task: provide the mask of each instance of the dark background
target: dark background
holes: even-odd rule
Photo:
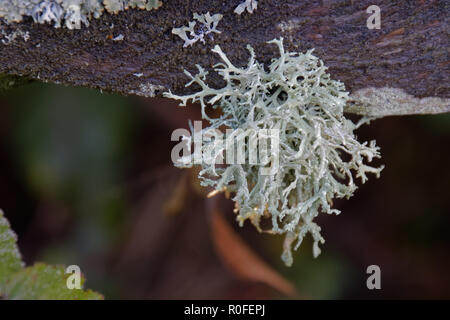
[[[162,99],[142,99],[104,94],[92,90],[33,83],[0,95],[0,205],[19,237],[19,246],[27,265],[39,261],[55,264],[78,264],[87,279],[87,286],[104,294],[106,298],[176,299],[231,299],[290,298],[267,283],[264,272],[256,280],[224,262],[234,254],[232,245],[229,253],[218,250],[215,243],[230,241],[225,237],[218,237],[211,227],[211,209],[195,178],[195,170],[177,169],[171,164],[170,153],[175,143],[169,140],[173,129],[187,126],[187,119],[200,120],[198,106],[178,107],[174,102]],[[300,298],[450,298],[450,114],[428,116],[390,117],[374,121],[357,132],[360,141],[376,139],[383,157],[377,163],[386,165],[379,180],[373,177],[348,200],[335,202],[335,207],[343,212],[338,216],[321,215],[318,220],[326,242],[318,259],[312,258],[311,240],[305,241],[294,255],[294,266],[286,268],[280,260],[282,237],[259,234],[252,226],[238,227],[234,220],[231,201],[218,196],[217,204],[232,228],[259,257],[296,287]],[[381,266],[381,290],[366,289],[366,267],[373,264]],[[259,267],[253,262],[238,261],[250,274]]]

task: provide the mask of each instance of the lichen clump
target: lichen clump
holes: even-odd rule
[[[30,39],[30,35],[28,31],[25,32],[19,29],[9,33],[8,34],[5,30],[1,30],[0,35],[1,43],[5,44],[3,45],[8,45],[14,42],[17,38],[21,38],[26,42]]]
[[[215,70],[226,82],[226,86],[219,89],[211,88],[205,83],[207,72],[198,65],[199,73],[195,77],[184,71],[192,79],[187,85],[198,84],[201,90],[193,94],[182,96],[166,93],[167,97],[181,100],[184,106],[188,100],[200,102],[203,116],[212,125],[207,129],[223,127],[249,132],[255,129],[275,129],[279,131],[279,150],[277,154],[272,153],[266,163],[252,164],[248,163],[219,166],[204,160],[199,177],[203,186],[211,186],[216,190],[212,193],[223,192],[233,194],[236,207],[237,219],[241,225],[248,219],[262,232],[262,223],[266,218],[269,225],[265,232],[285,235],[284,251],[281,257],[287,266],[292,264],[291,247],[298,248],[306,234],[311,234],[314,241],[313,248],[314,257],[320,254],[319,243],[324,243],[319,226],[313,221],[320,212],[339,214],[340,210],[331,208],[333,198],[350,198],[357,188],[353,177],[360,178],[363,184],[367,179],[367,173],[373,173],[378,177],[383,167],[375,168],[364,163],[380,156],[375,141],[360,143],[353,132],[360,125],[346,118],[342,110],[349,97],[342,82],[330,79],[323,62],[309,51],[305,53],[285,52],[282,39],[268,42],[278,46],[280,57],[272,60],[267,69],[256,60],[253,49],[249,46],[250,58],[247,66],[241,68],[232,64],[218,45],[212,50],[224,61],[215,65]],[[212,119],[205,113],[208,105],[222,110],[222,116]],[[275,160],[280,163],[272,175],[261,174],[261,169],[272,166]],[[250,136],[246,141],[247,157],[253,151]],[[211,140],[206,145],[215,143]]]
[[[235,8],[234,13],[241,15],[246,9],[248,13],[252,14],[257,8],[257,1],[255,0],[245,0],[245,1],[241,3]]]
[[[188,26],[184,26],[177,28],[173,28],[172,33],[179,36],[184,42],[183,47],[187,47],[192,45],[198,41],[205,43],[205,36],[210,35],[208,36],[212,37],[214,32],[220,34],[222,32],[216,29],[219,22],[223,16],[222,14],[215,14],[211,15],[208,11],[206,14],[202,14],[194,13],[193,17],[195,21],[189,21]]]
[[[94,18],[99,18],[105,10],[110,13],[115,13],[130,8],[136,8],[149,10],[159,8],[163,3],[158,0],[0,0],[0,18],[4,18],[8,23],[13,22],[21,22],[25,16],[31,16],[36,23],[53,23],[55,28],[59,28],[62,24],[71,29],[80,29],[82,24],[89,26],[89,19]]]

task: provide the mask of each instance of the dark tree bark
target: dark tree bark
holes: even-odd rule
[[[168,0],[156,11],[127,10],[116,15],[103,14],[100,19],[91,21],[91,25],[78,30],[56,29],[49,25],[34,24],[29,18],[23,23],[8,25],[2,21],[0,28],[7,33],[19,29],[30,34],[28,42],[19,38],[7,45],[0,44],[0,72],[74,86],[86,86],[124,94],[135,94],[147,96],[160,95],[162,91],[170,90],[179,94],[188,93],[192,89],[183,87],[188,78],[183,74],[183,68],[196,73],[195,63],[209,68],[220,59],[209,50],[218,43],[233,63],[240,66],[245,65],[249,56],[246,45],[252,45],[260,62],[269,63],[271,59],[277,56],[275,46],[266,44],[268,40],[284,36],[286,49],[292,51],[304,51],[315,47],[315,54],[324,60],[333,78],[343,81],[350,92],[355,93],[355,97],[367,96],[365,105],[359,108],[361,114],[368,114],[367,107],[372,99],[370,87],[389,89],[402,89],[403,94],[393,95],[401,105],[405,99],[410,99],[409,104],[425,104],[422,109],[432,113],[449,111],[449,16],[450,6],[448,1],[390,1],[310,0],[298,1],[260,0],[254,13],[234,14],[233,9],[242,1]],[[203,13],[207,12],[224,14],[217,28],[223,32],[214,35],[214,39],[207,38],[205,45],[199,42],[183,49],[183,40],[170,32],[172,28],[187,25],[194,12]],[[365,11],[373,3],[381,8],[381,29],[368,29],[366,22],[370,14]],[[220,78],[212,72],[208,81],[213,86],[222,86]],[[123,41],[112,41],[118,35],[124,35]],[[432,102],[418,98],[435,97]],[[354,105],[364,105],[356,97]],[[358,106],[348,110],[358,113]],[[409,113],[404,111],[390,114]]]

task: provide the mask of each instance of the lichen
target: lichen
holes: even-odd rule
[[[112,40],[115,41],[123,41],[124,37],[123,34],[119,34],[119,35],[113,38]]]
[[[15,30],[14,31],[9,33],[2,29],[0,33],[1,44],[8,45],[14,42],[17,38],[21,38],[22,39],[26,42],[30,39],[30,36],[28,31],[23,31],[19,29]]]
[[[450,112],[450,99],[439,97],[432,97],[418,98],[411,95],[399,88],[383,87],[376,88],[370,87],[357,90],[351,94],[351,103],[346,105],[345,111],[374,118],[379,118],[387,116],[421,114],[434,114]]]
[[[255,59],[254,51],[249,45],[250,58],[247,66],[240,68],[230,62],[220,47],[216,45],[212,51],[219,55],[223,62],[216,64],[214,70],[226,81],[226,86],[220,89],[210,88],[206,82],[207,71],[197,64],[199,73],[194,76],[185,69],[185,73],[191,80],[186,86],[198,85],[201,90],[189,95],[179,96],[167,91],[166,97],[177,99],[184,105],[190,100],[201,104],[202,115],[211,125],[202,132],[222,128],[229,128],[234,132],[250,133],[256,130],[279,130],[279,151],[271,153],[267,161],[253,165],[248,156],[257,152],[253,143],[255,137],[245,136],[246,160],[244,164],[217,165],[215,160],[223,150],[214,151],[216,140],[204,141],[202,147],[208,150],[209,159],[203,158],[199,178],[203,186],[214,187],[212,195],[222,192],[233,195],[236,207],[237,219],[241,226],[248,219],[258,230],[274,234],[283,234],[285,238],[282,258],[286,265],[292,265],[292,248],[297,249],[308,232],[313,238],[313,256],[318,256],[320,252],[319,243],[324,243],[319,226],[313,221],[320,212],[339,214],[339,210],[332,208],[333,198],[350,198],[357,188],[354,179],[359,177],[363,184],[367,179],[367,173],[373,173],[378,177],[383,167],[373,167],[366,164],[379,156],[379,150],[374,141],[360,143],[353,132],[362,122],[355,123],[344,116],[343,109],[349,98],[343,83],[331,79],[323,62],[309,51],[305,53],[284,52],[282,37],[268,42],[278,46],[280,57],[266,67]],[[221,109],[222,115],[217,118],[210,118],[205,111],[208,107]],[[276,162],[277,167],[272,174],[261,174],[264,169],[272,168]],[[189,167],[193,164],[181,161],[175,164],[181,167]],[[182,136],[190,147],[192,140],[191,136]],[[261,224],[266,219],[270,227],[263,229]]]
[[[80,29],[82,24],[89,26],[89,20],[92,18],[99,18],[105,10],[110,13],[114,13],[131,8],[136,8],[150,10],[157,9],[162,5],[162,1],[152,0],[0,0],[0,18],[4,18],[8,23],[15,22],[21,22],[25,16],[31,16],[36,23],[53,23],[55,28],[59,28],[63,24],[70,29]]]
[[[162,91],[167,89],[163,86],[154,84],[147,82],[148,83],[144,83],[140,84],[139,89],[135,90],[133,90],[129,93],[134,94],[139,96],[148,97],[154,97],[157,91]],[[134,73],[133,75],[137,77],[140,77],[144,75],[141,73]]]
[[[241,3],[235,8],[234,13],[241,15],[246,9],[248,13],[252,14],[257,8],[257,4],[258,4],[256,0],[245,0],[245,1]]]
[[[193,17],[195,21],[188,22],[188,26],[184,26],[179,28],[173,28],[171,33],[178,35],[184,42],[183,48],[192,45],[200,40],[203,43],[205,43],[205,36],[209,34],[211,38],[213,33],[220,33],[222,32],[216,29],[219,22],[222,18],[222,14],[215,14],[211,16],[209,12],[205,14],[194,13]],[[201,26],[196,27],[198,21]]]

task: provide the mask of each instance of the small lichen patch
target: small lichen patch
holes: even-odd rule
[[[110,13],[114,13],[131,8],[136,8],[150,10],[157,9],[162,5],[162,1],[150,0],[0,0],[0,18],[4,18],[8,23],[15,22],[21,22],[25,16],[31,16],[36,23],[52,23],[55,28],[59,28],[63,24],[70,29],[80,29],[82,24],[88,26],[91,18],[99,18],[105,10]]]
[[[375,88],[370,87],[358,90],[351,95],[350,103],[346,105],[345,111],[374,118],[378,118],[388,116],[419,114],[434,114],[450,112],[450,98],[433,97],[417,98],[407,93],[403,89],[387,87]]]
[[[299,18],[295,18],[287,21],[283,21],[277,24],[277,29],[278,29],[282,32],[287,32],[289,33],[298,30],[301,26],[304,20],[303,20]]]
[[[246,9],[248,13],[252,14],[257,8],[257,4],[258,4],[256,0],[245,0],[245,1],[241,3],[235,8],[234,13],[241,15]]]
[[[139,89],[135,90],[133,90],[129,93],[134,94],[139,96],[150,97],[154,97],[156,92],[166,90],[165,86],[157,85],[153,84],[148,82],[149,83],[146,83],[140,84]],[[133,74],[134,76],[139,77],[142,75],[140,74]]]
[[[220,33],[222,32],[216,29],[219,22],[222,18],[222,14],[215,14],[211,16],[209,12],[205,14],[194,13],[193,17],[195,21],[188,22],[188,26],[184,26],[179,28],[173,28],[171,33],[178,35],[184,42],[183,48],[192,45],[199,40],[203,43],[205,43],[205,36],[208,35],[212,38],[212,33]],[[198,21],[201,26],[196,27]]]
[[[25,32],[19,29],[9,33],[8,34],[5,30],[1,30],[1,41],[4,45],[8,45],[12,43],[18,38],[20,38],[24,40],[25,42],[29,40],[30,38],[29,32],[27,31]]]
[[[188,100],[201,103],[202,115],[211,125],[202,132],[228,127],[232,131],[231,140],[234,133],[244,133],[245,162],[217,166],[216,159],[223,156],[223,149],[217,151],[215,139],[204,141],[202,147],[203,159],[199,176],[202,185],[213,187],[212,195],[222,192],[233,194],[236,207],[237,221],[242,225],[247,219],[259,230],[263,231],[260,222],[266,219],[270,226],[265,232],[285,235],[282,258],[286,265],[292,265],[291,248],[297,249],[308,232],[313,238],[313,253],[316,257],[320,252],[319,244],[325,242],[320,233],[321,228],[313,221],[320,212],[339,214],[339,210],[332,208],[333,198],[350,198],[357,188],[354,178],[360,178],[363,183],[367,181],[367,174],[372,173],[378,177],[383,167],[373,167],[366,164],[381,155],[375,141],[360,143],[353,132],[361,123],[354,123],[344,116],[344,107],[349,99],[343,83],[331,79],[323,62],[309,51],[305,53],[284,52],[282,39],[268,42],[278,46],[280,56],[265,67],[256,60],[253,48],[247,45],[250,55],[249,63],[242,68],[232,64],[217,44],[212,51],[219,55],[223,62],[216,64],[214,70],[226,81],[226,86],[219,89],[211,88],[205,83],[208,72],[198,65],[199,73],[194,76],[186,70],[185,74],[192,80],[186,86],[197,85],[201,91],[185,96],[179,96],[168,92],[163,95],[182,101],[181,105],[186,105]],[[277,151],[270,152],[267,161],[255,164],[249,157],[259,152],[254,143],[257,137],[251,136],[256,130],[274,130],[278,132],[279,147]],[[218,118],[211,118],[206,113],[207,108],[220,108],[223,114]],[[192,166],[192,162],[179,161],[176,165],[182,167]],[[261,173],[274,167],[278,167],[270,175]],[[191,145],[193,135],[182,137]]]
[[[113,38],[112,40],[115,41],[122,41],[124,38],[125,37],[121,34],[119,34],[119,35]]]

